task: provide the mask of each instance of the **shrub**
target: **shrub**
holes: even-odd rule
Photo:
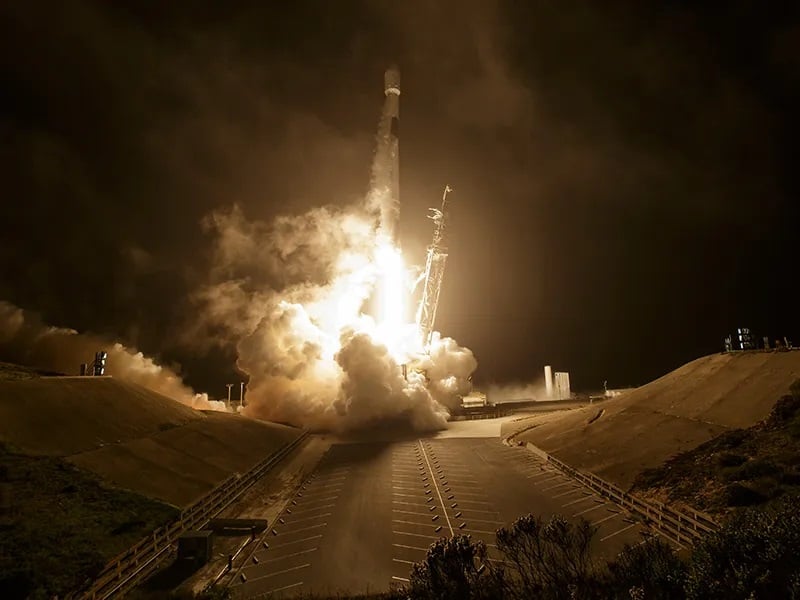
[[[727,485],[723,494],[723,501],[726,506],[735,507],[742,507],[755,505],[763,502],[766,498],[756,491],[749,487],[738,483]]]
[[[800,485],[800,472],[796,468],[786,471],[781,475],[780,482],[782,484],[795,486]]]
[[[502,598],[502,572],[496,571],[489,566],[486,547],[482,542],[473,543],[468,535],[460,535],[448,539],[442,538],[430,546],[424,561],[415,564],[412,568],[408,590],[409,597],[416,600],[458,600],[477,599],[486,600]]]
[[[742,464],[749,459],[745,456],[730,452],[723,452],[718,455],[717,460],[719,466],[724,467],[736,467]]]
[[[727,474],[726,479],[729,481],[746,481],[778,475],[784,470],[779,465],[767,460],[754,459],[744,463],[737,469]]]
[[[737,448],[743,444],[749,436],[747,430],[739,429],[734,429],[723,433],[719,436],[716,441],[721,447],[728,448]]]
[[[590,546],[596,530],[584,519],[575,524],[570,523],[558,514],[545,523],[539,518],[528,515],[518,519],[508,528],[502,528],[497,531],[497,546],[502,554],[508,569],[508,581],[513,582],[513,591],[507,590],[505,598],[588,598],[598,587],[597,571],[591,559]]]
[[[499,529],[496,535],[497,548],[503,557],[502,566],[496,566],[488,559],[486,547],[482,542],[473,543],[467,535],[436,541],[429,549],[425,560],[413,566],[408,587],[408,597],[414,600],[486,600],[503,599],[520,600],[534,598],[558,600],[576,598],[600,598],[601,577],[590,558],[590,547],[595,531],[585,519],[574,525],[558,515],[547,521],[529,515],[517,519],[510,527]]]
[[[471,542],[469,536],[437,541],[430,549],[424,562],[414,566],[410,586],[397,597],[424,600],[567,599],[591,600],[597,598],[664,600],[674,598],[693,600],[769,598],[800,598],[800,514],[797,510],[800,496],[781,498],[768,509],[743,509],[716,532],[698,541],[687,562],[677,556],[670,545],[658,538],[653,538],[635,547],[628,547],[602,569],[593,565],[587,552],[595,530],[586,523],[570,524],[559,516],[545,522],[530,515],[518,519],[511,527],[497,530],[497,547],[504,559],[502,567],[493,567],[488,561],[485,544]]]
[[[653,537],[638,546],[626,546],[613,562],[608,563],[608,597],[624,597],[631,594],[631,590],[636,590],[636,594],[643,598],[656,600],[678,598],[682,596],[683,585],[686,577],[686,567],[675,553],[670,545],[658,537]]]
[[[767,420],[767,425],[771,427],[779,426],[787,423],[793,419],[800,411],[800,391],[796,391],[791,395],[786,395],[779,399],[773,407]],[[792,385],[796,385],[799,381]]]
[[[690,559],[685,587],[686,597],[694,599],[719,598],[789,598],[793,589],[797,590],[797,574],[800,570],[800,515],[797,510],[798,497],[781,499],[771,510],[747,510],[737,514],[715,534],[703,538],[697,545]]]

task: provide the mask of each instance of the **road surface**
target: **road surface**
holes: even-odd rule
[[[390,442],[337,443],[332,446],[237,572],[231,588],[237,597],[252,597],[272,592],[281,598],[312,592],[325,594],[343,591],[354,593],[376,592],[407,581],[412,564],[424,558],[427,547],[442,535],[467,534],[488,543],[491,557],[495,530],[528,513],[548,517],[558,513],[575,520],[582,516],[598,527],[595,552],[598,558],[614,557],[626,543],[639,543],[643,527],[626,513],[572,481],[523,448],[504,446],[497,437],[433,437]]]

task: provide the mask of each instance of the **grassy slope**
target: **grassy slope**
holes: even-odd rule
[[[63,594],[97,573],[107,561],[177,514],[176,508],[127,492],[103,487],[97,478],[58,458],[25,456],[0,445],[0,587],[4,598],[49,597],[55,594]]]
[[[65,456],[154,434],[164,429],[203,419],[203,414],[172,399],[132,383],[112,378],[64,378],[42,377],[38,378],[0,381],[0,439],[31,454]]]
[[[8,380],[12,381],[17,380],[21,380],[37,378],[46,375],[44,376],[61,375],[59,373],[26,367],[10,363],[0,362],[0,380]]]
[[[574,467],[592,472],[626,489],[634,483],[637,475],[646,469],[656,468],[678,453],[688,451],[732,429],[749,427],[766,418],[772,406],[800,375],[800,351],[784,352],[717,353],[697,359],[648,384],[595,406],[542,416],[529,423],[533,428],[518,436],[518,440],[532,443]],[[593,420],[600,408],[604,409],[602,416]]]
[[[775,406],[767,420],[746,429],[738,429],[726,432],[692,450],[679,454],[659,467],[646,470],[638,476],[631,491],[661,498],[671,502],[685,502],[700,509],[716,513],[724,513],[736,507],[763,504],[783,495],[800,493],[800,380],[792,386],[793,395],[783,397]]]

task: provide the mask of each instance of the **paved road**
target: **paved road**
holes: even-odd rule
[[[492,552],[495,530],[521,515],[531,513],[547,517],[559,513],[575,519],[583,516],[598,527],[596,550],[598,557],[614,557],[626,543],[640,542],[642,527],[625,513],[564,476],[523,448],[505,446],[496,438],[431,438],[396,442],[343,443],[332,446],[235,579],[232,590],[243,598],[273,592],[286,597],[313,591],[318,593],[382,591],[406,581],[412,564],[424,558],[427,547],[439,537],[463,533],[486,542]]]

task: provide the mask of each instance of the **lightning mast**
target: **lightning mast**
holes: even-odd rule
[[[429,218],[434,222],[433,242],[428,247],[422,298],[419,305],[416,320],[422,343],[427,352],[430,343],[433,331],[447,256],[446,235],[447,208],[448,204],[447,195],[453,190],[447,185],[443,191],[441,209],[430,208]]]

